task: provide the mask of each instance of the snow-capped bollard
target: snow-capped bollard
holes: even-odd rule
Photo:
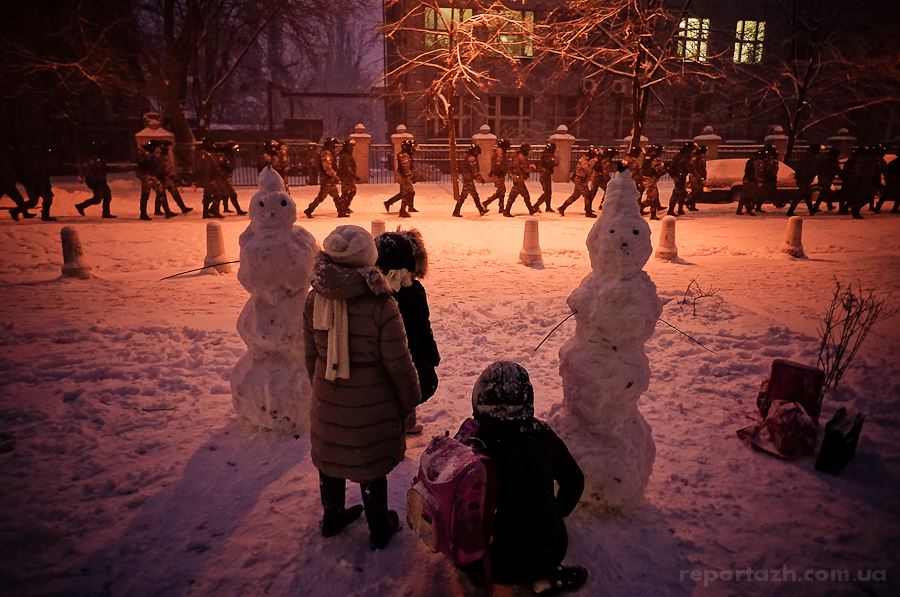
[[[656,259],[667,260],[671,260],[676,259],[678,255],[675,237],[675,232],[676,218],[673,216],[666,216],[662,218],[661,224],[660,239],[655,255]]]
[[[61,229],[61,240],[63,256],[62,277],[75,277],[81,279],[90,279],[92,276],[90,267],[85,260],[81,243],[76,229],[72,227],[66,226]]]
[[[219,273],[225,274],[230,273],[231,269],[230,265],[223,263],[229,260],[225,254],[224,239],[221,224],[217,222],[209,222],[207,225],[207,253],[204,260],[204,267],[216,266],[213,269]]]
[[[523,246],[519,256],[520,262],[528,266],[534,266],[542,263],[542,254],[539,243],[539,222],[537,218],[530,217],[525,220],[524,239]]]
[[[371,234],[373,238],[374,238],[385,232],[386,229],[384,220],[377,219],[372,221],[371,226]]]
[[[788,223],[786,231],[784,244],[782,245],[781,252],[786,253],[796,258],[804,258],[805,256],[801,238],[802,236],[802,218],[798,216],[793,216],[788,219]]]

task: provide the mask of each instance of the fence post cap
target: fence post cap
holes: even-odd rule
[[[396,128],[396,132],[399,133],[405,133],[407,132],[407,128],[405,124],[398,124]]]
[[[354,132],[357,133],[365,133],[366,129],[365,125],[361,123],[357,123],[354,127]]]

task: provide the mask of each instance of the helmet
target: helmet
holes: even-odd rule
[[[499,361],[491,364],[482,372],[474,386],[472,394],[473,415],[479,420],[487,419],[500,420],[527,420],[534,416],[534,391],[527,372],[523,366],[517,363],[506,361]]]
[[[766,156],[766,153],[764,148],[763,148],[756,150],[753,155],[754,157],[758,158],[762,158]]]
[[[619,152],[617,148],[609,147],[608,147],[603,150],[603,156],[607,158],[613,158],[618,155]]]
[[[766,143],[763,147],[762,150],[765,155],[775,156],[777,153],[776,149],[774,145],[770,143]]]
[[[504,138],[500,138],[496,143],[496,146],[499,147],[505,151],[509,150],[510,146],[510,141]]]
[[[520,145],[518,152],[523,155],[527,155],[530,151],[531,147],[529,143],[524,143]]]
[[[697,145],[694,141],[688,141],[684,142],[680,150],[681,153],[693,152],[696,149]]]
[[[649,144],[646,149],[646,156],[653,157],[661,155],[663,150],[662,146],[658,144]]]
[[[273,139],[264,143],[262,150],[265,153],[271,155],[277,154],[282,144],[277,140]]]
[[[481,153],[481,149],[477,144],[473,143],[472,143],[467,150],[468,155],[479,156]]]
[[[400,147],[400,151],[412,155],[414,151],[414,141],[411,139],[406,139],[401,142]]]
[[[822,148],[820,144],[810,144],[808,148],[808,152],[814,154],[818,154],[821,152]]]
[[[159,141],[154,139],[146,142],[142,145],[142,149],[147,152],[150,153],[154,152],[159,145]]]
[[[872,146],[871,149],[873,154],[879,157],[883,157],[886,153],[886,149],[884,145],[879,143]]]
[[[323,150],[334,151],[339,141],[334,137],[329,137],[324,139],[322,144],[323,146]]]
[[[698,155],[705,155],[707,154],[709,149],[707,145],[703,144],[699,144],[696,151]]]
[[[351,153],[354,146],[356,144],[354,139],[350,138],[342,144],[341,153]]]
[[[629,151],[628,155],[631,157],[638,157],[641,155],[642,151],[640,147],[636,146]]]
[[[545,145],[544,150],[544,152],[549,153],[555,153],[556,149],[557,148],[555,143],[549,142]]]
[[[590,146],[587,150],[586,152],[586,156],[590,159],[596,158],[599,154],[599,150],[595,147],[594,146]]]
[[[215,145],[212,140],[207,137],[201,137],[201,148],[207,151],[211,151],[215,149]]]

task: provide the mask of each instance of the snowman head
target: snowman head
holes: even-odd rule
[[[587,244],[593,270],[602,274],[625,278],[631,277],[641,271],[651,255],[652,250],[649,225],[640,217],[637,190],[629,172],[613,174],[608,186],[601,216],[594,225],[588,235]]]
[[[252,226],[260,228],[291,228],[297,217],[296,205],[287,192],[283,180],[280,175],[268,166],[260,172],[258,180],[258,190],[252,197],[249,209]]]

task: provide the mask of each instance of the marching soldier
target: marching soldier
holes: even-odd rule
[[[181,196],[175,180],[175,166],[174,159],[170,151],[171,145],[171,141],[162,141],[155,153],[154,167],[156,168],[156,175],[162,185],[164,191],[168,191],[179,208],[182,214],[187,214],[194,209],[186,206]],[[157,195],[157,202],[155,206],[155,215],[162,215],[160,197],[164,199],[165,195]],[[165,211],[169,211],[167,205]]]
[[[777,176],[779,165],[777,158],[777,151],[773,144],[766,144],[763,148],[763,159],[762,164],[763,168],[762,187],[762,191],[757,199],[756,212],[762,212],[762,205],[766,198],[770,199],[775,207],[784,207],[777,195]]]
[[[75,205],[76,210],[83,216],[86,207],[102,203],[102,218],[116,218],[110,213],[111,191],[107,181],[107,165],[103,157],[102,144],[96,141],[92,141],[88,151],[88,156],[82,167],[82,174],[84,181],[93,194],[91,198]]]
[[[348,139],[343,145],[340,152],[337,171],[341,186],[341,205],[338,211],[338,217],[348,217],[352,212],[350,205],[357,192],[356,183],[356,163],[353,154],[353,148],[356,142],[352,139]]]
[[[696,146],[695,142],[685,142],[679,152],[673,159],[669,167],[669,174],[672,178],[674,183],[673,191],[668,206],[667,215],[683,215],[685,204],[687,197],[687,178],[690,173],[691,163]],[[675,210],[677,206],[677,214]]]
[[[819,212],[820,206],[825,201],[828,211],[832,211],[834,207],[832,200],[833,194],[832,185],[835,177],[840,169],[840,165],[839,158],[840,152],[836,147],[832,147],[827,153],[821,155],[816,165],[816,177],[818,181],[819,193],[814,208]]]
[[[57,219],[49,214],[53,201],[53,195],[50,178],[50,172],[54,165],[55,159],[53,148],[48,146],[38,147],[26,161],[24,167],[23,183],[28,197],[28,208],[36,207],[40,198],[41,202],[41,220],[48,221],[54,221]]]
[[[802,200],[806,205],[810,216],[814,215],[818,211],[812,202],[812,183],[816,176],[816,168],[820,158],[821,149],[821,145],[817,144],[811,144],[808,148],[807,152],[798,159],[793,165],[795,180],[798,187],[798,193],[792,199],[785,215],[789,217],[794,215],[796,208]]]
[[[540,211],[539,209],[531,204],[529,191],[526,186],[526,181],[529,173],[535,170],[534,164],[529,164],[527,157],[530,151],[530,145],[526,143],[521,145],[519,149],[511,161],[510,171],[512,176],[513,184],[503,213],[505,217],[513,217],[511,212],[512,206],[519,195],[522,196],[530,215]]]
[[[400,191],[401,208],[399,214],[400,217],[411,217],[409,212],[413,210],[413,203],[415,195],[413,162],[414,144],[413,139],[406,139],[401,144],[400,152],[398,155],[398,168]],[[386,201],[385,206],[389,207]]]
[[[311,220],[315,209],[328,195],[332,198],[339,217],[344,217],[341,198],[337,188],[339,178],[336,169],[335,151],[337,144],[337,139],[332,136],[323,141],[323,148],[320,154],[319,182],[320,186],[318,194],[303,213]]]
[[[307,185],[318,185],[318,179],[320,168],[320,158],[317,144],[311,141],[307,145],[306,159],[307,167]]]
[[[657,212],[663,209],[660,203],[659,197],[658,182],[662,175],[666,174],[666,167],[662,157],[663,149],[661,145],[656,144],[652,144],[647,147],[646,154],[641,167],[641,180],[644,191],[644,195],[642,207],[650,207],[650,220],[658,220]]]
[[[29,212],[29,204],[21,194],[16,185],[18,174],[22,170],[15,165],[21,156],[14,146],[9,143],[4,143],[0,148],[2,155],[0,155],[0,198],[5,194],[17,205],[9,211],[11,217],[14,221],[18,221],[20,215],[26,219],[34,218],[36,215]]]
[[[215,171],[217,167],[216,149],[213,143],[207,138],[203,138],[198,152],[198,161],[197,165],[198,181],[202,186],[202,197],[201,201],[202,209],[202,218],[223,218],[219,211],[219,201],[214,197],[215,185]]]
[[[623,161],[625,166],[629,172],[638,191],[639,195],[639,203],[643,192],[642,176],[641,172],[644,159],[644,153],[642,148],[636,146],[631,149]]]
[[[883,192],[875,208],[875,213],[879,213],[885,201],[893,201],[893,207],[890,212],[893,214],[900,213],[900,159],[896,158],[884,166],[883,173],[885,183]]]
[[[155,203],[164,205],[166,218],[174,217],[176,214],[169,209],[161,181],[157,178],[156,173],[158,169],[156,165],[157,153],[161,142],[154,140],[146,142],[139,150],[136,165],[136,175],[139,179],[141,184],[140,205],[140,220],[151,220],[147,212],[148,204],[151,191],[155,193]]]
[[[542,153],[538,167],[540,185],[541,183],[542,192],[535,205],[538,210],[542,204],[545,204],[544,212],[549,212],[554,211],[551,206],[552,182],[552,174],[554,170],[559,164],[559,160],[556,154],[556,145],[553,143],[547,143]]]
[[[705,145],[699,145],[695,151],[692,159],[688,179],[690,190],[686,206],[689,211],[699,211],[695,204],[701,200],[704,192],[703,184],[707,177],[707,159],[708,147]]]
[[[736,215],[743,215],[741,211],[746,210],[747,215],[755,216],[754,208],[762,191],[763,165],[763,161],[764,155],[763,150],[758,150],[745,162],[745,169],[742,184],[742,188],[739,199]]]
[[[239,151],[239,145],[230,141],[215,147],[214,176],[215,193],[221,201],[224,213],[231,213],[229,202],[234,206],[236,215],[244,215],[248,214],[239,205],[237,193],[234,187],[232,178],[235,167],[235,152]]]
[[[504,199],[506,192],[505,180],[508,172],[508,165],[507,152],[510,147],[510,142],[505,139],[499,139],[496,143],[491,158],[491,166],[490,175],[495,186],[495,192],[483,202],[485,208],[495,200],[499,200],[499,213],[503,213],[505,208]]]
[[[262,158],[257,171],[262,171],[267,165],[280,175],[283,180],[286,190],[290,195],[290,188],[288,182],[288,176],[291,166],[288,151],[288,146],[277,140],[273,139],[263,144],[262,151]]]
[[[484,216],[488,211],[481,203],[479,195],[475,186],[476,181],[484,183],[484,178],[480,175],[478,157],[481,152],[480,147],[473,143],[468,149],[465,162],[462,164],[461,173],[463,183],[461,193],[454,210],[452,214],[453,217],[462,217],[461,212],[461,208],[467,198],[471,195],[480,216]]]
[[[582,195],[584,198],[585,216],[594,218],[598,216],[591,209],[590,191],[588,187],[588,179],[598,158],[598,153],[595,147],[590,147],[585,154],[581,156],[576,164],[575,171],[572,177],[574,184],[574,190],[572,194],[556,211],[562,216],[566,215],[564,211]]]
[[[599,154],[594,159],[591,164],[592,168],[590,175],[590,187],[589,194],[586,198],[588,209],[592,214],[591,206],[598,192],[601,188],[604,192],[604,196],[601,200],[601,209],[607,186],[612,174],[616,169],[615,159],[618,155],[618,149],[611,147],[607,147]]]

